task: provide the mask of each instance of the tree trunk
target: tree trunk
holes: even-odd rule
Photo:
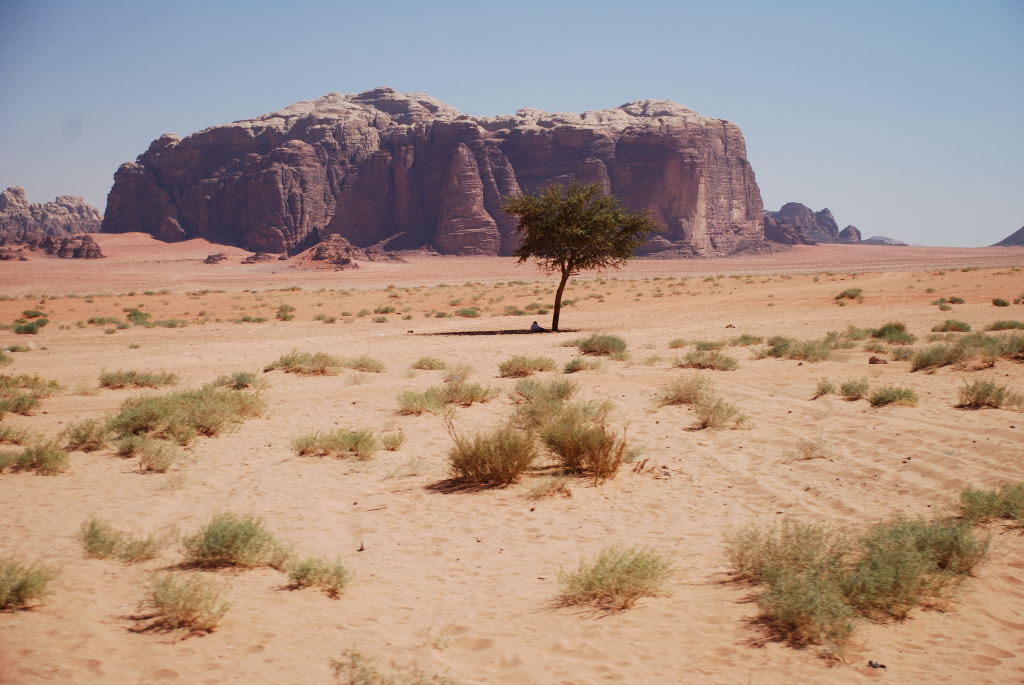
[[[559,331],[559,319],[562,297],[564,289],[571,274],[568,270],[562,270],[561,280],[557,289],[554,303],[551,330],[555,332]]]

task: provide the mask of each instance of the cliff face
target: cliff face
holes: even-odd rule
[[[507,117],[477,118],[464,115],[432,97],[382,88],[355,95],[332,94],[256,118],[208,129],[181,139],[169,134],[159,138],[133,163],[123,164],[116,173],[102,228],[106,232],[142,231],[168,241],[198,237],[260,251],[297,253],[336,233],[360,248],[380,244],[390,249],[430,247],[447,254],[510,254],[517,245],[514,220],[501,212],[502,197],[572,180],[600,183],[632,210],[647,210],[666,230],[645,249],[691,255],[721,255],[764,247],[762,202],[739,128],[726,120],[706,118],[673,102],[649,100],[582,114],[551,114],[527,108]]]
[[[99,212],[80,197],[66,195],[58,196],[55,201],[44,203],[28,203],[24,189],[20,187],[11,187],[0,193],[0,244],[9,243],[37,242],[47,237],[61,237],[72,234],[96,232],[100,229],[102,218]]]

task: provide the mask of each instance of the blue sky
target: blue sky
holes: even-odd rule
[[[654,0],[567,2],[289,2],[0,0],[0,186],[25,185],[30,201],[44,201],[61,194],[81,194],[102,210],[117,166],[141,153],[161,132],[187,134],[206,127],[261,114],[330,92],[358,92],[382,85],[430,94],[471,115],[498,115],[524,107],[579,112],[646,98],[673,99],[706,115],[729,119],[741,126],[767,209],[791,201],[832,209],[841,226],[852,222],[867,235],[881,234],[920,244],[978,246],[998,241],[1024,224],[1024,0],[809,2],[675,2]]]

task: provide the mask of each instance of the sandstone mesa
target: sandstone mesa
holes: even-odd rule
[[[138,159],[117,169],[101,230],[108,233],[145,232],[168,242],[197,238],[263,252],[297,254],[336,234],[357,248],[433,249],[443,254],[510,255],[517,246],[515,220],[501,212],[502,197],[570,181],[600,183],[633,210],[647,210],[665,229],[640,251],[678,256],[717,256],[770,250],[763,233],[762,202],[739,127],[729,121],[705,117],[672,101],[644,100],[610,109],[573,114],[524,109],[503,117],[470,117],[425,94],[403,94],[385,87],[353,95],[331,94],[258,117],[200,131],[182,139],[170,133],[159,137]]]

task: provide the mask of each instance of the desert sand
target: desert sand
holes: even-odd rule
[[[0,683],[333,683],[328,661],[349,649],[466,683],[550,684],[623,683],[1000,683],[1024,682],[1024,535],[999,523],[987,524],[992,552],[946,607],[914,610],[904,622],[862,623],[840,662],[763,637],[750,587],[731,582],[722,537],[735,527],[790,518],[858,529],[899,512],[926,517],[950,516],[961,489],[1024,481],[1024,413],[1004,409],[966,410],[954,408],[963,381],[987,378],[1024,393],[1024,364],[1001,359],[992,368],[950,367],[912,373],[906,360],[871,366],[860,344],[820,363],[756,357],[758,346],[725,348],[740,364],[735,371],[675,369],[671,339],[717,340],[742,334],[817,338],[832,330],[904,322],[922,346],[932,326],[953,317],[980,329],[998,319],[1024,319],[1024,304],[994,307],[990,300],[1024,296],[1024,248],[972,249],[814,246],[774,255],[714,260],[635,260],[623,269],[571,281],[560,332],[540,335],[483,334],[547,324],[553,284],[533,267],[505,258],[411,257],[407,264],[372,263],[344,272],[294,271],[284,261],[241,266],[242,251],[195,241],[169,246],[132,234],[98,237],[107,259],[87,262],[41,258],[0,265],[0,321],[8,324],[28,308],[45,310],[51,323],[34,337],[0,330],[0,346],[27,345],[0,374],[40,374],[65,386],[29,416],[7,414],[0,423],[54,436],[76,421],[107,416],[127,398],[165,390],[97,389],[101,369],[167,370],[179,374],[178,388],[195,387],[233,371],[257,371],[291,349],[347,356],[368,354],[386,364],[383,374],[346,371],[330,377],[263,372],[268,410],[229,433],[196,441],[191,462],[168,474],[143,473],[110,450],[71,453],[71,470],[57,476],[0,473],[0,556],[40,562],[59,570],[48,595],[27,610],[0,612]],[[624,428],[635,459],[602,485],[571,478],[570,496],[528,497],[548,475],[539,471],[506,488],[449,492],[433,487],[449,477],[447,455],[452,441],[440,416],[399,416],[396,395],[440,384],[443,371],[412,371],[411,363],[426,355],[474,368],[473,380],[502,390],[498,399],[455,410],[454,427],[466,432],[499,426],[511,416],[513,379],[498,377],[497,364],[515,354],[550,357],[561,366],[577,353],[563,343],[596,330],[625,338],[630,358],[567,376],[580,385],[579,398],[614,402],[613,424]],[[338,600],[315,589],[285,590],[285,576],[271,569],[202,571],[229,584],[232,606],[214,632],[204,636],[133,631],[149,574],[181,564],[181,548],[172,544],[155,559],[133,564],[85,558],[75,534],[93,513],[130,532],[193,532],[221,511],[258,515],[300,554],[342,559],[356,580]],[[631,609],[607,614],[554,606],[559,574],[613,543],[648,546],[669,556],[677,569],[661,596],[643,598]],[[669,379],[702,374],[750,418],[742,430],[692,430],[693,412],[685,406],[658,406],[654,396]],[[290,442],[303,434],[342,427],[402,432],[406,442],[367,461],[296,456]],[[832,395],[811,399],[819,378],[911,387],[921,399],[916,407],[878,407]],[[189,323],[181,328],[114,328],[84,323],[91,317],[120,317],[131,307]],[[793,461],[791,450],[799,438],[822,438],[832,451],[828,459]],[[837,292],[861,288],[864,301],[838,305]],[[219,266],[199,262],[213,251],[235,255]],[[933,301],[954,295],[967,301],[940,312]],[[274,319],[280,304],[295,306],[293,321]],[[530,313],[504,316],[509,305]],[[475,306],[477,318],[454,315]],[[267,321],[236,324],[243,315]]]

